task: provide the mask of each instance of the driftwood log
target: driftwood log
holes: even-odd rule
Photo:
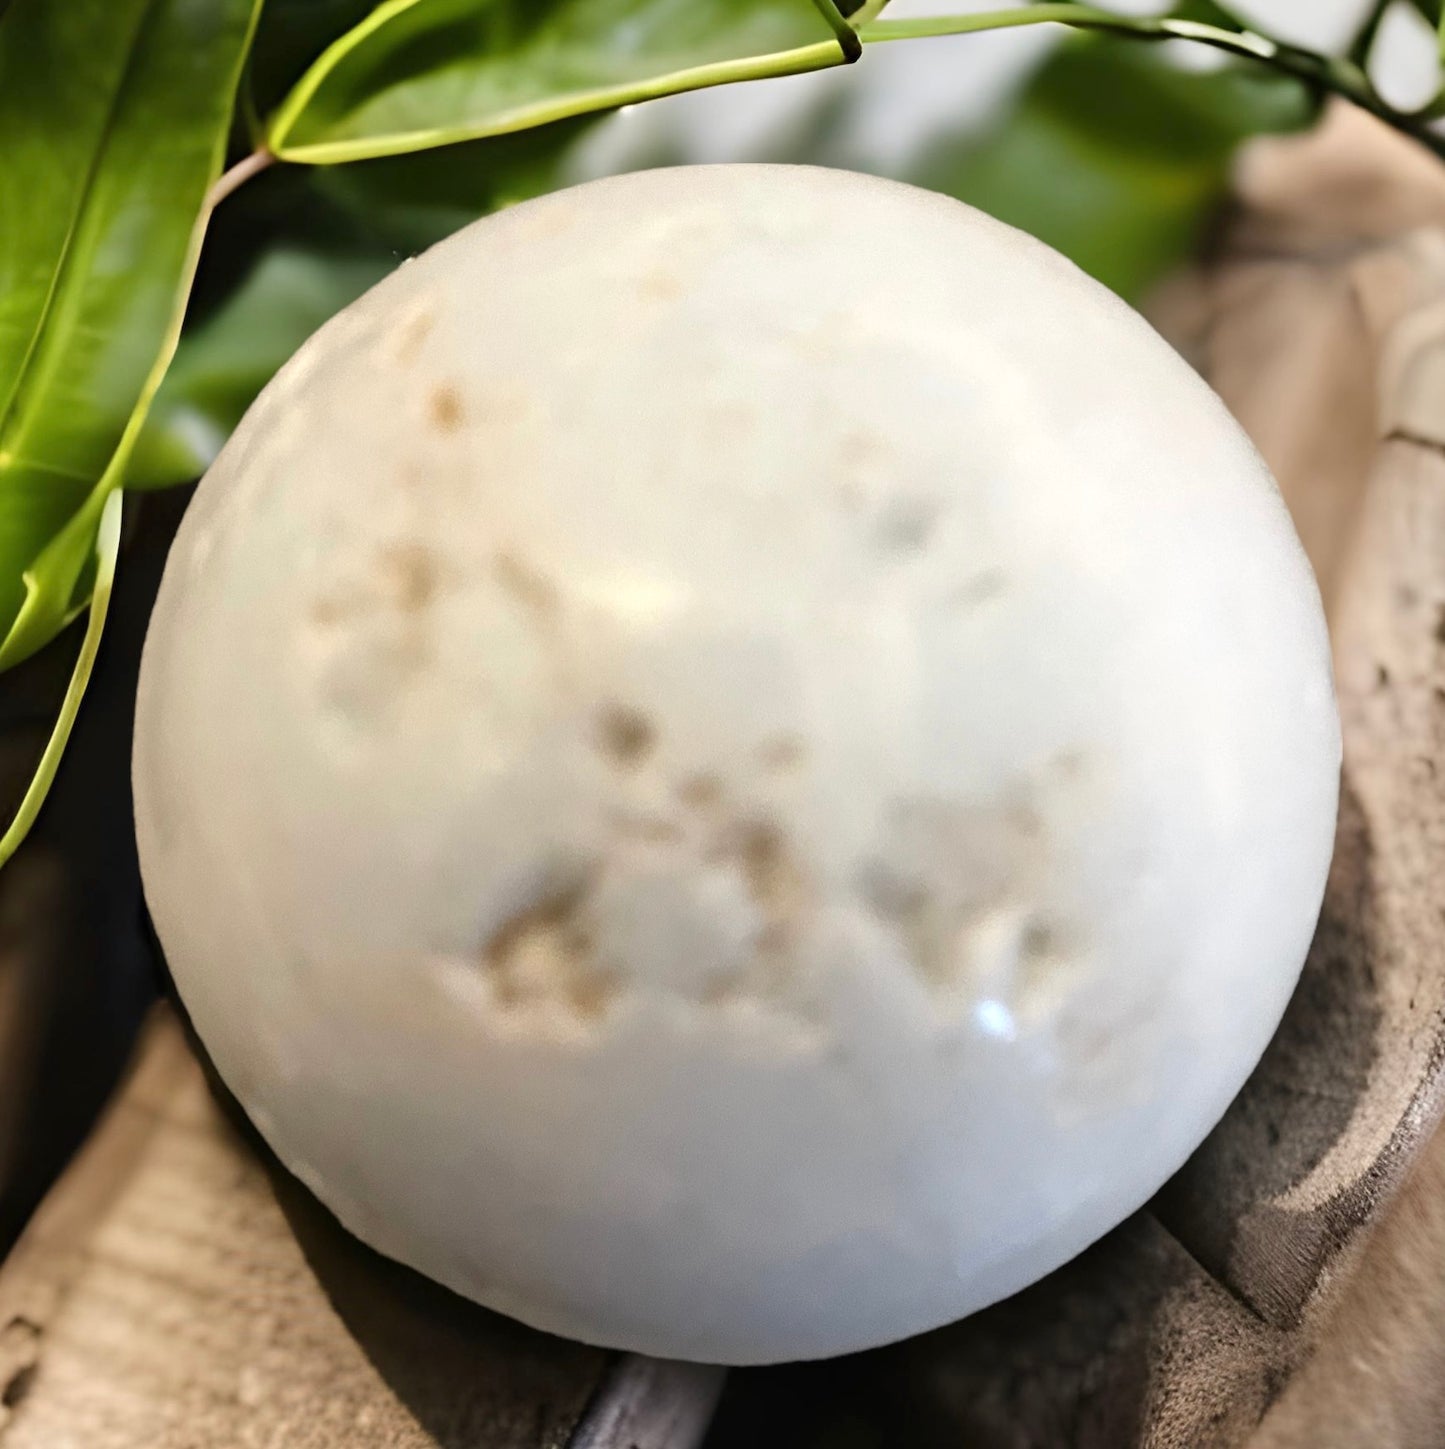
[[[1151,1206],[1042,1284],[961,1324],[842,1366],[842,1377],[867,1385],[871,1423],[855,1425],[855,1443],[1013,1449],[1226,1449],[1432,1449],[1445,1442],[1445,1143],[1431,1137],[1445,1101],[1445,170],[1353,113],[1336,111],[1316,137],[1255,148],[1240,175],[1240,203],[1208,261],[1158,299],[1159,321],[1241,416],[1280,476],[1328,595],[1346,740],[1344,805],[1325,913],[1300,989],[1266,1058],[1220,1127]],[[512,1449],[692,1446],[702,1437],[721,1379],[714,1371],[616,1357],[532,1333],[464,1303],[361,1247],[225,1117],[171,1017],[150,1023],[130,1082],[0,1271],[0,1449],[222,1449],[251,1445]]]

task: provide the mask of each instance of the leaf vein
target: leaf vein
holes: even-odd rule
[[[158,0],[145,0],[132,34],[125,62],[118,70],[115,88],[108,101],[99,141],[91,155],[64,238],[54,264],[46,294],[4,407],[0,412],[0,455],[13,457],[15,449],[6,442],[16,430],[17,417],[21,414],[29,372],[47,326],[62,294],[74,263],[75,244],[98,176],[113,137],[116,120],[139,54],[139,41],[152,17]]]

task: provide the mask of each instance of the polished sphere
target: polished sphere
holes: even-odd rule
[[[1266,469],[1212,393],[1132,311],[1042,245],[946,198],[875,179],[806,168],[723,166],[645,172],[550,195],[477,223],[410,263],[318,332],[261,396],[201,486],[174,547],[145,651],[134,758],[138,829],[148,899],[181,995],[218,1069],[281,1158],[363,1239],[473,1299],[562,1335],[663,1355],[744,1363],[830,1355],[899,1338],[977,1309],[1055,1268],[1146,1200],[1214,1124],[1257,1060],[1293,988],[1319,909],[1333,838],[1340,745],[1324,620],[1308,566]]]

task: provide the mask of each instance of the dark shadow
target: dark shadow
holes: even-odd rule
[[[1011,1298],[965,1320],[879,1354],[892,1362],[896,1400],[920,1416],[917,1442],[928,1447],[965,1443],[978,1449],[1107,1449],[1140,1443],[1147,1408],[1149,1337],[1160,1309],[1178,1280],[1177,1265],[1160,1260],[1158,1252],[1141,1252],[1130,1226],[1106,1237],[1063,1268]]]
[[[738,1370],[730,1374],[702,1449],[915,1449],[922,1444],[906,1415],[900,1415],[881,1384],[882,1363],[877,1355],[860,1355],[820,1362]]]
[[[192,489],[186,488],[127,501],[127,532],[106,629],[89,689],[52,791],[26,843],[0,874],[0,973],[8,978],[6,994],[17,1019],[0,1027],[0,1152],[0,1258],[79,1144],[119,1078],[159,979],[143,918],[130,791],[132,725],[141,648],[171,539]],[[0,806],[7,824],[47,738],[78,647],[76,628],[0,679]]]

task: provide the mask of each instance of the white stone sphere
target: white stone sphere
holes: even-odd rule
[[[173,550],[145,649],[134,753],[139,841],[149,904],[180,993],[218,1069],[279,1156],[364,1240],[481,1303],[565,1336],[673,1357],[748,1363],[831,1355],[899,1338],[976,1310],[1053,1269],[1147,1200],[1216,1121],[1260,1055],[1294,986],[1316,919],[1332,847],[1340,745],[1323,614],[1309,568],[1267,471],[1215,396],[1134,313],[1045,247],[949,199],[875,179],[803,167],[717,166],[646,172],[550,195],[475,224],[401,269],[320,331],[265,391],[200,487]]]

